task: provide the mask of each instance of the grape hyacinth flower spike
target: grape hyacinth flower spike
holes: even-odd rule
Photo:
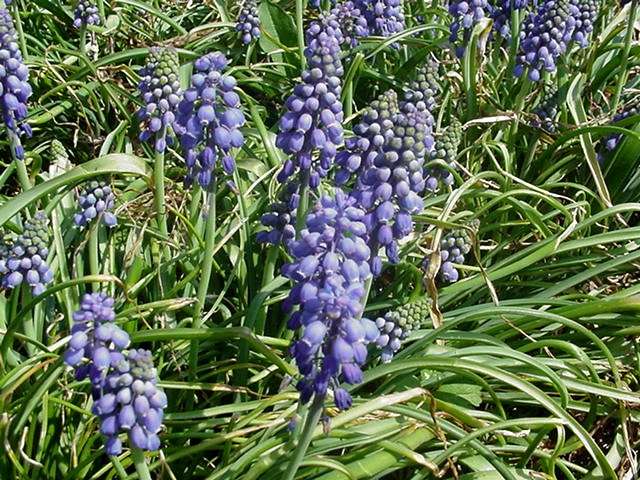
[[[360,10],[353,1],[344,1],[339,3],[331,10],[330,15],[338,24],[342,33],[342,43],[346,45],[350,48],[355,48],[358,44],[360,38],[369,36],[369,28],[365,18]]]
[[[322,401],[329,390],[333,390],[335,405],[342,410],[351,407],[351,396],[340,386],[343,381],[350,384],[356,384],[362,381],[362,366],[366,363],[367,353],[366,345],[377,338],[378,332],[373,322],[361,318],[365,293],[365,284],[371,276],[368,263],[371,249],[365,244],[366,228],[363,222],[364,212],[356,206],[354,200],[338,189],[334,197],[324,196],[306,217],[306,228],[301,231],[300,238],[290,243],[288,249],[294,260],[282,267],[283,274],[295,283],[283,305],[290,316],[288,327],[301,333],[291,349],[302,378],[297,385],[302,403],[306,403],[313,397]]]
[[[79,0],[74,10],[74,20],[73,24],[75,28],[85,27],[91,25],[99,25],[101,21],[98,8],[91,0]]]
[[[65,356],[65,363],[75,368],[77,380],[88,378],[92,385],[93,411],[100,419],[100,431],[106,437],[105,450],[108,455],[119,455],[123,449],[119,434],[127,432],[132,447],[144,450],[157,450],[160,446],[158,435],[162,423],[163,411],[167,404],[167,397],[157,385],[157,374],[153,364],[151,352],[144,350],[125,350],[129,344],[129,335],[115,324],[114,299],[102,293],[85,294],[78,311],[74,312],[72,334]]]
[[[34,217],[26,221],[23,233],[19,235],[11,234],[5,236],[0,244],[0,287],[7,289],[13,289],[25,283],[30,286],[33,295],[39,295],[44,292],[45,286],[53,280],[53,272],[49,267],[46,261],[50,239],[48,227],[48,220],[44,212],[37,212]]]
[[[221,165],[227,175],[233,174],[235,167],[235,161],[231,153],[232,148],[240,148],[244,143],[244,138],[240,129],[245,123],[245,118],[240,108],[240,98],[234,90],[236,83],[234,76],[224,73],[228,61],[222,53],[216,52],[205,55],[194,62],[195,71],[191,79],[191,87],[186,91],[178,109],[178,117],[177,122],[180,126],[181,135],[180,140],[187,166],[186,184],[191,185],[196,179],[204,190],[210,189],[217,165]]]
[[[302,74],[302,83],[296,85],[292,94],[285,103],[286,111],[280,121],[276,145],[289,155],[277,177],[279,182],[284,183],[289,177],[300,175],[301,187],[318,188],[320,179],[326,175],[336,156],[337,147],[342,143],[343,133],[343,114],[341,100],[341,78],[344,73],[340,57],[340,45],[343,40],[337,21],[324,17],[310,25],[306,32],[306,44],[305,54],[309,66]]]
[[[612,123],[616,123],[636,115],[640,114],[640,98],[635,98],[631,103],[627,105],[620,111],[613,116]],[[610,153],[615,151],[622,140],[623,134],[615,133],[604,138],[603,147],[597,156],[602,160],[607,153]],[[631,126],[626,128],[632,128]]]
[[[117,219],[112,211],[115,203],[115,196],[113,193],[112,188],[103,181],[97,181],[93,180],[85,184],[80,191],[78,197],[78,202],[80,207],[80,211],[74,215],[74,223],[79,227],[83,227],[90,223],[94,218],[101,218],[104,223],[107,227],[114,227],[117,223]]]
[[[566,52],[568,43],[571,41],[576,25],[577,8],[570,4],[570,0],[544,0],[539,5],[536,13],[530,13],[522,25],[520,51],[516,57],[515,76],[520,77],[528,67],[528,78],[535,82],[540,80],[543,71],[552,72],[556,70],[556,63],[560,56]]]
[[[375,342],[376,346],[381,350],[380,354],[382,363],[386,363],[390,362],[395,354],[399,351],[402,346],[402,342],[408,337],[411,332],[420,328],[430,316],[431,299],[424,298],[423,299],[403,305],[395,310],[389,311],[381,317],[377,317],[375,321],[376,325],[380,332],[378,337]]]
[[[529,3],[529,0],[498,0],[492,10],[491,17],[493,20],[493,30],[499,34],[504,40],[510,40],[511,36],[511,21],[513,9],[517,10],[521,10],[527,7]]]
[[[290,180],[283,185],[277,200],[268,207],[267,212],[262,215],[261,220],[262,225],[266,226],[268,230],[258,232],[256,239],[259,243],[277,245],[281,244],[286,245],[295,238],[295,224],[298,206],[300,197],[299,192],[299,183],[293,180]]]
[[[440,134],[436,136],[435,147],[431,154],[431,161],[437,160],[446,164],[449,168],[434,166],[425,168],[426,191],[434,193],[440,190],[442,186],[448,187],[453,185],[454,177],[449,169],[456,170],[456,164],[455,162],[462,136],[462,126],[460,122],[454,118],[449,126]]]
[[[472,245],[472,241],[469,232],[465,229],[456,229],[446,234],[440,241],[440,250],[441,264],[437,275],[439,280],[445,283],[453,283],[459,280],[460,274],[458,270],[454,264],[462,266],[465,262],[465,256],[471,251]],[[423,269],[427,271],[430,263],[430,259],[428,255],[423,262]],[[477,224],[474,224],[473,228],[477,228]]]
[[[172,47],[150,47],[147,64],[140,72],[141,80],[139,84],[139,91],[143,105],[138,112],[138,116],[142,123],[140,137],[140,141],[147,141],[153,138],[155,151],[162,154],[165,150],[167,143],[172,138],[168,136],[175,127],[175,123],[177,108],[182,98],[182,92],[178,75],[179,65],[178,52]]]
[[[23,61],[17,40],[17,35],[10,12],[5,8],[0,8],[0,109],[8,134],[13,156],[20,161],[24,158],[24,149],[19,138],[23,135],[29,137],[33,134],[31,128],[25,121],[27,114],[27,102],[32,93],[32,89],[29,80],[29,71]]]
[[[385,37],[389,37],[402,32],[405,28],[405,22],[403,5],[401,0],[356,0],[355,5],[365,17],[370,34]],[[394,48],[399,47],[395,43]]]
[[[236,29],[240,34],[243,44],[248,45],[251,41],[260,37],[260,22],[258,10],[257,0],[245,0],[245,1],[241,8],[237,18]]]
[[[472,31],[474,25],[484,18],[490,16],[492,12],[492,8],[487,0],[450,0],[448,8],[449,13],[453,18],[450,28],[450,35],[449,39],[452,44],[456,45],[455,50],[456,54],[460,59],[463,55],[467,45],[470,40]],[[459,39],[461,29],[463,38]]]

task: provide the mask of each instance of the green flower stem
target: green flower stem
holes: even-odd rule
[[[192,328],[196,329],[202,327],[202,314],[204,307],[212,270],[213,260],[213,251],[215,246],[216,228],[216,179],[214,175],[211,191],[208,194],[208,207],[207,218],[205,228],[205,249],[203,253],[201,275],[197,293],[197,302],[195,306],[193,315]],[[193,341],[191,345],[190,356],[190,369],[192,378],[195,378],[198,359],[198,341]]]
[[[154,201],[156,213],[157,225],[160,233],[163,237],[168,238],[168,231],[166,215],[165,194],[165,153],[156,151],[154,166]],[[156,134],[156,142],[159,140],[166,140],[166,127],[164,127]],[[163,252],[164,259],[170,259],[170,254],[168,244],[164,241]]]
[[[27,172],[26,167],[24,160],[20,160],[14,157],[14,163],[16,167],[16,170],[19,182],[23,190],[26,191],[30,189],[32,185]],[[12,152],[13,155],[13,149]]]
[[[151,480],[150,472],[143,453],[141,449],[134,448],[131,452],[132,459],[138,476],[139,480]]]
[[[12,16],[16,30],[23,58],[26,63],[29,59],[29,55],[27,49],[27,45],[21,22],[20,11],[16,1],[14,1],[12,5]],[[4,0],[1,5],[6,8]]]
[[[284,475],[283,480],[293,480],[298,470],[314,434],[315,428],[321,417],[324,405],[324,397],[320,397],[315,395],[306,417],[304,427],[301,434],[290,462]]]
[[[306,0],[296,0],[296,23],[298,46],[299,53],[300,57],[301,67],[301,71],[305,69],[306,65],[306,60],[304,54],[305,47],[304,28],[304,12],[306,4]]]
[[[638,0],[633,0],[630,7],[629,20],[625,37],[624,49],[622,55],[620,67],[620,74],[618,77],[618,82],[612,103],[611,113],[615,114],[618,108],[621,96],[628,77],[628,62],[633,36],[634,28],[638,7]]]

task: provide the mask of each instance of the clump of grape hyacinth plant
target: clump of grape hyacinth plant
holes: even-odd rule
[[[441,261],[440,268],[437,274],[438,279],[444,283],[453,283],[459,280],[460,274],[458,270],[454,264],[461,265],[465,264],[465,256],[471,251],[472,245],[472,241],[469,232],[465,229],[457,229],[449,232],[440,240],[440,253]],[[430,263],[430,259],[428,255],[424,260],[423,265],[424,270],[427,271]]]
[[[210,189],[216,168],[219,164],[227,175],[232,175],[235,169],[235,161],[231,153],[232,148],[240,148],[244,143],[244,137],[240,129],[245,124],[245,118],[240,108],[240,97],[234,90],[237,82],[233,76],[223,73],[228,63],[226,58],[221,52],[214,52],[200,58],[194,62],[195,71],[191,79],[191,86],[184,94],[184,98],[179,106],[177,122],[180,126],[180,140],[187,166],[186,184],[191,185],[196,179],[203,189]]]
[[[260,37],[260,23],[257,0],[245,0],[239,12],[236,25],[236,29],[240,34],[243,44],[248,45],[251,41]]]
[[[343,133],[343,113],[340,99],[341,91],[341,78],[344,73],[340,57],[340,45],[343,41],[340,29],[336,21],[328,17],[324,17],[310,25],[306,32],[306,44],[305,55],[309,66],[302,74],[302,83],[296,85],[292,94],[285,103],[286,111],[280,121],[276,145],[289,155],[278,175],[278,179],[282,184],[292,175],[299,175],[301,185],[316,188],[320,185],[320,179],[326,175],[336,156],[337,147],[342,143]]]
[[[129,344],[129,335],[115,323],[114,299],[103,293],[84,294],[79,309],[73,315],[72,335],[65,356],[65,363],[76,369],[76,378],[80,380],[88,378],[91,382],[93,403],[92,412],[100,418],[100,431],[106,437],[105,450],[108,455],[119,455],[123,449],[119,434],[127,432],[132,447],[144,450],[157,450],[160,446],[158,435],[162,423],[163,411],[167,404],[166,394],[156,386],[157,374],[153,364],[151,352],[141,349],[125,350]]]
[[[462,57],[470,39],[473,27],[477,23],[484,18],[490,16],[492,12],[492,8],[487,0],[450,0],[448,10],[453,19],[450,28],[450,35],[449,39],[452,44],[456,45],[455,50],[457,56]]]
[[[449,126],[440,134],[436,136],[435,143],[435,147],[431,153],[430,158],[433,161],[437,160],[446,164],[449,168],[438,166],[430,166],[425,169],[426,190],[430,192],[438,192],[443,186],[448,187],[453,185],[454,177],[450,169],[456,170],[456,160],[458,149],[462,136],[462,126],[460,122],[454,118]]]
[[[91,25],[99,25],[101,21],[98,8],[91,0],[79,0],[74,10],[74,27],[77,28],[85,27]]]
[[[44,292],[45,286],[53,280],[53,272],[46,262],[50,239],[48,224],[48,220],[44,212],[37,212],[33,217],[25,222],[23,233],[18,235],[12,233],[5,235],[0,244],[0,286],[5,289],[14,289],[24,283],[30,286],[33,295],[39,295]]]
[[[140,140],[145,142],[153,138],[155,151],[163,154],[171,138],[170,134],[175,126],[177,107],[183,97],[178,74],[179,66],[178,52],[172,47],[150,47],[146,66],[140,72],[139,91],[143,105],[138,111],[138,116],[142,123],[141,127]]]
[[[103,181],[97,181],[93,180],[85,184],[80,190],[78,197],[78,203],[81,210],[74,215],[74,222],[78,227],[83,227],[87,225],[93,220],[100,217],[107,227],[114,227],[117,223],[117,219],[113,212],[115,201],[115,196],[110,186]]]
[[[528,68],[528,78],[534,82],[540,80],[543,71],[550,72],[555,71],[558,58],[567,51],[567,45],[571,40],[575,28],[577,11],[574,6],[570,4],[570,0],[544,0],[538,7],[536,13],[530,13],[522,25],[520,51],[516,58],[515,76],[520,77]]]
[[[5,8],[0,8],[0,108],[3,120],[7,129],[13,156],[20,161],[24,158],[24,149],[19,138],[23,135],[29,137],[33,134],[31,128],[25,121],[27,114],[27,102],[32,93],[32,89],[29,80],[29,71],[23,61],[17,40],[16,32],[10,12]]]
[[[380,349],[380,355],[382,363],[387,363],[391,361],[393,357],[400,349],[404,340],[414,331],[420,328],[429,317],[429,313],[431,302],[429,298],[424,298],[417,301],[411,302],[401,306],[394,310],[386,312],[383,316],[376,318],[375,322],[380,333],[375,342],[376,346]]]
[[[283,274],[293,281],[294,285],[283,305],[290,316],[288,327],[301,333],[291,349],[302,378],[297,385],[302,403],[306,403],[314,396],[322,400],[329,390],[333,391],[336,406],[342,410],[349,408],[352,402],[350,395],[340,386],[342,382],[356,384],[362,381],[362,367],[368,358],[366,345],[377,338],[378,332],[373,322],[361,318],[366,291],[365,286],[371,275],[368,263],[371,251],[365,242],[366,228],[363,222],[365,213],[355,205],[355,200],[337,189],[334,197],[323,196],[306,217],[306,228],[301,231],[299,239],[291,242],[288,249],[294,261],[283,266]]]

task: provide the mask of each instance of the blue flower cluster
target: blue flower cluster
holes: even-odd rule
[[[459,145],[461,141],[462,133],[462,126],[460,122],[454,118],[449,126],[440,134],[436,135],[435,148],[431,153],[430,157],[432,161],[438,161],[446,164],[449,168],[438,166],[430,166],[425,169],[426,185],[427,192],[438,192],[443,186],[446,187],[453,185],[454,177],[449,169],[456,169],[456,159]]]
[[[99,25],[101,21],[97,6],[90,0],[79,0],[74,10],[74,20],[73,24],[75,28],[79,28],[90,25]]]
[[[295,225],[297,210],[299,202],[299,183],[292,179],[286,182],[280,190],[278,199],[270,205],[266,212],[261,216],[261,223],[269,229],[258,233],[256,238],[259,243],[277,245],[281,244],[286,245],[295,238]]]
[[[510,25],[512,13],[512,2],[513,4],[513,9],[518,10],[526,8],[529,4],[529,0],[498,0],[492,10],[491,17],[493,20],[493,30],[497,32],[500,36],[508,41],[511,37]]]
[[[140,141],[147,141],[153,137],[155,150],[160,153],[165,151],[167,144],[167,132],[174,128],[177,108],[182,98],[182,92],[178,75],[179,65],[178,52],[172,47],[152,47],[149,51],[149,57],[146,65],[140,72],[141,80],[138,87],[143,105],[138,112],[138,116],[142,123],[140,137]]]
[[[113,227],[117,224],[117,219],[112,211],[115,204],[115,196],[110,186],[103,181],[94,181],[89,182],[83,186],[78,195],[78,203],[80,207],[80,211],[74,215],[74,222],[78,227],[83,227],[90,223],[93,219],[100,217],[106,226]]]
[[[237,20],[236,26],[236,30],[240,33],[243,44],[247,45],[254,39],[258,39],[260,36],[260,22],[258,10],[257,0],[246,0],[240,10]]]
[[[575,6],[571,4],[571,0],[544,0],[539,6],[536,13],[530,13],[528,17],[523,23],[521,34],[521,40],[520,51],[516,58],[515,76],[520,77],[528,67],[528,78],[532,81],[540,80],[542,71],[552,72],[556,70],[556,63],[558,59],[567,49],[568,44],[571,40],[576,26],[576,18],[579,12]]]
[[[558,114],[558,91],[554,84],[548,84],[544,87],[542,99],[534,111],[535,117],[531,125],[537,128],[541,128],[551,133],[556,131],[555,119]]]
[[[370,34],[380,36],[387,37],[392,36],[403,31],[405,28],[404,12],[401,0],[356,0],[355,5],[365,17]]]
[[[470,39],[473,27],[477,23],[482,19],[491,15],[492,11],[492,7],[487,0],[450,0],[448,8],[449,13],[453,18],[450,28],[450,35],[449,40],[454,44],[458,43],[460,32],[462,30],[461,44],[455,47],[457,57],[462,57],[466,47]]]
[[[10,12],[4,8],[0,8],[0,110],[8,133],[13,154],[18,159],[24,159],[24,149],[20,140],[21,135],[31,136],[32,132],[31,127],[24,121],[27,116],[27,102],[32,93],[32,89],[29,80],[29,70],[24,64],[17,40],[16,33]]]
[[[594,23],[598,14],[599,2],[595,0],[571,0],[574,7],[575,23],[575,28],[572,34],[572,40],[578,43],[582,48],[586,48],[588,45],[588,36],[593,30]]]
[[[432,135],[433,118],[424,101],[414,101],[415,93],[406,95],[409,100],[397,103],[395,92],[388,92],[368,109],[361,123],[353,131],[359,136],[348,141],[346,151],[340,155],[339,163],[341,167],[337,177],[338,183],[346,183],[350,171],[357,176],[352,196],[357,200],[357,205],[366,212],[364,220],[369,238],[368,243],[372,250],[371,267],[374,275],[380,275],[383,261],[379,256],[379,250],[383,247],[389,260],[393,263],[400,262],[397,241],[409,235],[413,229],[412,215],[422,210],[423,202],[420,194],[425,188],[423,165],[425,158],[431,151],[434,143]]]
[[[463,265],[465,262],[465,256],[471,251],[472,243],[469,233],[466,229],[454,230],[448,233],[441,239],[440,246],[441,265],[438,274],[439,280],[446,283],[452,283],[457,281],[460,275],[455,265]],[[423,267],[425,271],[429,268],[430,261],[428,256],[424,258]]]
[[[400,349],[404,340],[408,337],[411,332],[420,328],[429,317],[429,313],[431,302],[429,298],[423,298],[423,299],[403,305],[396,309],[385,313],[383,317],[377,317],[375,321],[380,333],[375,342],[377,346],[381,351],[380,355],[382,363],[387,363],[391,361],[393,357]]]
[[[236,83],[235,77],[223,73],[228,63],[226,58],[221,52],[214,52],[200,58],[194,63],[195,71],[191,79],[191,87],[185,91],[183,101],[179,104],[177,122],[181,145],[183,149],[187,168],[185,183],[190,186],[195,179],[205,190],[210,188],[218,161],[225,173],[232,174],[235,169],[235,160],[230,153],[231,149],[241,147],[245,141],[240,129],[245,123],[245,118],[240,108],[240,97],[234,90]]]
[[[48,227],[48,220],[43,212],[37,212],[33,217],[25,222],[23,234],[19,235],[11,234],[5,235],[0,244],[0,287],[7,289],[13,289],[25,282],[30,286],[33,295],[38,295],[44,292],[45,286],[53,280],[53,273],[46,262],[50,238]]]
[[[292,345],[292,353],[303,379],[297,385],[302,403],[308,402],[315,395],[323,398],[329,389],[333,390],[336,407],[340,409],[350,408],[352,401],[350,395],[339,385],[343,381],[353,385],[362,381],[361,367],[367,359],[367,343],[375,341],[379,333],[374,323],[361,317],[365,292],[365,283],[371,276],[369,266],[370,250],[365,241],[367,231],[364,222],[365,213],[357,207],[354,200],[338,189],[334,197],[324,196],[307,216],[305,229],[301,230],[300,239],[290,242],[288,249],[294,261],[283,266],[283,274],[295,283],[284,303],[285,310],[290,313],[289,328],[296,331],[301,329],[300,338]]]
[[[78,311],[74,312],[72,334],[65,356],[65,363],[76,368],[76,376],[79,380],[89,378],[92,385],[93,413],[99,416],[101,423],[100,431],[106,437],[105,448],[108,455],[119,455],[122,449],[119,433],[127,432],[132,446],[144,450],[157,450],[160,446],[158,435],[161,427],[164,409],[168,402],[163,391],[156,386],[157,376],[150,351],[144,350],[125,350],[129,343],[129,335],[115,324],[114,300],[103,293],[85,294]]]
[[[422,66],[417,71],[415,79],[408,84],[407,89],[404,93],[404,98],[405,102],[411,102],[416,103],[422,101],[430,112],[436,111],[438,101],[442,88],[440,84],[442,76],[439,63],[434,58],[428,58]]]
[[[343,36],[342,42],[349,47],[353,48],[357,46],[359,42],[359,38],[369,36],[369,28],[366,20],[359,9],[353,1],[344,1],[339,3],[331,10],[330,15],[338,24]]]
[[[285,104],[287,110],[280,121],[280,131],[277,136],[276,145],[289,155],[277,177],[282,184],[291,176],[299,174],[302,182],[307,183],[313,188],[317,188],[321,178],[325,176],[335,157],[337,148],[342,143],[343,133],[343,113],[340,99],[341,89],[341,78],[344,73],[340,57],[340,45],[343,40],[341,31],[335,20],[330,17],[323,17],[318,21],[312,23],[306,31],[306,44],[305,54],[309,66],[302,74],[302,83],[298,84]]]

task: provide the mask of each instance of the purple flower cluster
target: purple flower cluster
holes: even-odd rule
[[[147,141],[153,137],[155,150],[160,153],[165,151],[167,144],[167,132],[174,127],[177,108],[182,98],[182,92],[178,75],[179,65],[178,52],[172,47],[150,47],[147,64],[140,72],[141,80],[138,87],[143,105],[138,112],[138,116],[142,123],[140,137],[140,141]]]
[[[593,30],[594,23],[597,17],[599,8],[598,4],[599,2],[595,0],[571,0],[574,7],[575,23],[575,28],[572,35],[572,40],[578,43],[581,48],[586,48],[588,45],[588,36]]]
[[[364,221],[365,213],[355,205],[354,200],[338,189],[334,197],[323,196],[306,218],[306,228],[301,231],[300,239],[291,242],[288,249],[294,261],[283,266],[283,274],[295,283],[284,303],[285,310],[290,313],[289,328],[296,331],[301,330],[300,338],[292,345],[292,353],[303,379],[297,385],[302,403],[306,403],[315,395],[323,398],[329,389],[333,390],[336,407],[340,409],[350,408],[352,401],[350,395],[340,385],[341,381],[354,385],[362,381],[362,367],[366,361],[367,351],[366,344],[375,340],[379,333],[374,323],[361,317],[365,292],[365,283],[371,276],[369,266],[370,250],[365,241],[367,231]]]
[[[524,21],[521,33],[521,40],[520,51],[516,58],[515,76],[520,77],[524,72],[525,68],[528,68],[528,78],[532,81],[540,80],[542,71],[553,72],[556,68],[557,59],[567,50],[567,45],[571,41],[576,25],[576,18],[579,12],[575,6],[571,4],[572,0],[544,0],[539,6],[536,13],[530,13],[528,18]]]
[[[0,287],[7,289],[13,289],[25,282],[30,286],[33,295],[38,295],[44,292],[45,286],[53,280],[53,273],[46,262],[49,242],[48,220],[43,212],[37,212],[33,217],[25,222],[24,230],[21,235],[9,234],[4,237],[0,244]]]
[[[454,177],[450,170],[456,168],[455,162],[462,135],[462,126],[460,122],[454,118],[449,126],[440,134],[436,136],[435,143],[435,147],[430,156],[432,161],[438,161],[445,164],[449,167],[431,166],[425,169],[426,185],[426,190],[430,192],[438,192],[442,186],[447,187],[453,185]]]
[[[439,64],[434,58],[429,58],[417,71],[415,79],[408,84],[408,87],[404,94],[404,98],[405,102],[424,102],[428,110],[432,112],[436,110],[439,95],[440,95],[442,88],[440,84],[441,73]]]
[[[454,264],[461,265],[465,264],[465,257],[471,250],[472,243],[468,231],[464,229],[454,230],[445,235],[440,242],[440,248],[441,264],[438,273],[439,280],[446,283],[452,283],[457,281],[460,275],[459,272]],[[423,267],[425,271],[429,268],[429,257],[425,257]]]
[[[97,6],[90,0],[79,0],[74,11],[74,20],[73,24],[75,28],[79,28],[90,25],[99,25],[101,21]]]
[[[369,36],[369,28],[366,20],[359,9],[353,1],[344,1],[337,4],[331,11],[330,15],[338,24],[343,36],[341,43],[346,44],[349,48],[354,48],[358,45],[360,37],[365,37]]]
[[[305,52],[309,67],[302,73],[302,83],[297,85],[285,104],[287,110],[280,121],[280,129],[276,142],[277,146],[290,156],[285,162],[277,178],[282,183],[295,174],[301,175],[301,182],[306,182],[313,188],[317,188],[321,178],[325,176],[336,155],[337,146],[342,143],[343,133],[343,113],[340,99],[341,89],[341,78],[344,73],[340,57],[340,45],[343,40],[341,31],[336,21],[329,17],[323,17],[317,22],[313,22],[306,31],[307,46]]]
[[[0,110],[8,133],[13,154],[18,159],[24,159],[24,149],[19,138],[23,134],[30,138],[32,132],[31,127],[24,121],[27,115],[27,102],[32,93],[32,89],[29,80],[28,68],[24,64],[17,40],[16,33],[10,12],[4,8],[0,8]]]
[[[85,294],[78,311],[74,312],[72,334],[65,356],[65,363],[76,368],[76,376],[79,380],[89,378],[92,385],[93,413],[99,416],[101,423],[100,431],[106,437],[105,448],[108,455],[121,454],[122,444],[118,436],[122,432],[128,432],[130,442],[133,447],[145,450],[157,450],[160,446],[158,435],[162,423],[163,411],[167,404],[167,398],[163,391],[156,386],[157,374],[153,364],[151,352],[142,349],[125,351],[129,343],[129,335],[115,324],[114,300],[103,293]]]
[[[450,35],[449,40],[454,44],[458,42],[460,32],[462,29],[462,34],[461,45],[458,45],[455,50],[458,57],[462,57],[466,47],[470,39],[473,26],[482,19],[491,15],[492,11],[492,7],[487,0],[450,0],[448,9],[449,13],[453,18],[450,28]]]
[[[356,0],[355,5],[365,17],[370,34],[385,37],[389,37],[402,32],[405,28],[404,12],[401,0]]]
[[[299,184],[293,180],[288,180],[282,187],[277,200],[269,206],[268,211],[261,216],[261,223],[270,230],[261,231],[257,235],[257,242],[262,243],[276,245],[282,244],[286,245],[295,238],[295,224],[298,204],[299,202]]]
[[[240,33],[243,44],[247,45],[254,39],[258,39],[260,36],[260,21],[258,13],[258,9],[257,0],[245,0],[245,1],[238,15],[236,26],[236,30]]]
[[[78,227],[83,227],[90,223],[93,219],[100,217],[106,226],[113,227],[117,224],[117,219],[112,211],[115,204],[115,196],[110,186],[103,181],[94,181],[89,182],[83,186],[78,195],[78,203],[80,207],[80,211],[74,215],[74,222]]]
[[[400,262],[397,241],[409,235],[413,229],[412,215],[422,210],[423,202],[420,194],[425,187],[423,167],[425,157],[430,153],[434,143],[432,135],[433,118],[424,101],[405,100],[396,107],[395,92],[386,92],[367,112],[362,122],[353,130],[358,136],[347,143],[347,150],[341,154],[339,162],[341,169],[337,177],[338,184],[347,181],[349,172],[353,172],[357,177],[352,195],[357,201],[358,206],[366,212],[364,219],[372,252],[371,264],[373,275],[380,275],[382,263],[378,250],[384,248],[388,259],[393,263]],[[406,96],[413,99],[415,94]]]
[[[231,149],[241,147],[244,143],[244,138],[240,130],[246,120],[240,108],[240,98],[234,90],[236,83],[235,77],[222,73],[229,62],[221,52],[214,52],[201,57],[194,63],[195,71],[191,79],[191,86],[184,94],[184,98],[178,108],[177,124],[179,125],[180,141],[183,149],[187,167],[186,184],[191,185],[195,179],[205,189],[209,189],[215,174],[215,168],[219,161],[225,173],[232,174],[235,169],[235,160],[230,153]]]
[[[512,1],[513,3],[513,9],[518,10],[526,8],[529,4],[529,0],[498,0],[491,13],[491,17],[493,20],[493,30],[499,33],[501,37],[507,40],[511,39],[510,25],[512,13]]]
[[[409,335],[413,331],[421,327],[429,317],[429,313],[431,302],[427,297],[423,299],[403,305],[395,310],[386,312],[384,316],[376,318],[375,324],[378,328],[380,333],[375,342],[377,346],[381,351],[381,360],[384,364],[390,362],[395,354],[400,350],[402,343]]]

